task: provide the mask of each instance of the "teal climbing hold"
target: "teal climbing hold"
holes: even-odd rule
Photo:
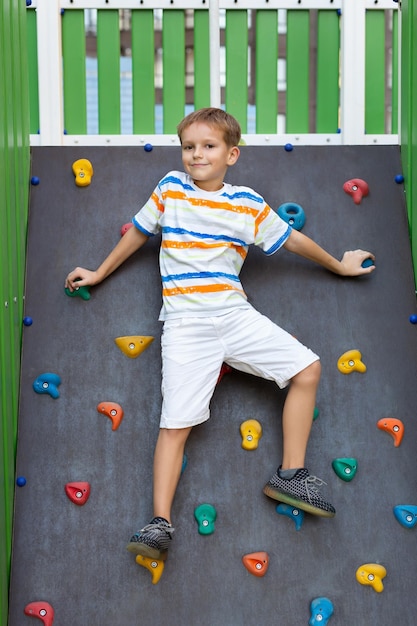
[[[338,458],[333,460],[332,465],[333,469],[338,477],[347,482],[349,482],[355,477],[357,470],[357,460],[354,458]]]
[[[319,411],[318,407],[316,407],[314,408],[313,417],[313,421],[315,421],[319,416]]]
[[[194,514],[196,520],[198,524],[198,532],[203,535],[207,535],[212,534],[215,530],[215,522],[217,517],[217,513],[215,508],[210,504],[205,503],[200,505],[195,509]]]
[[[82,286],[80,287],[76,287],[72,292],[67,288],[65,288],[65,292],[67,296],[72,297],[79,297],[84,300],[86,301],[90,299],[91,297],[90,290],[88,286]]]
[[[288,517],[294,521],[297,532],[301,527],[303,523],[304,519],[304,511],[288,504],[283,503],[279,503],[276,507],[276,511],[277,513]]]
[[[394,516],[401,525],[406,528],[413,528],[417,523],[417,505],[396,505],[393,509]]]
[[[328,598],[324,597],[319,597],[314,599],[313,599],[310,605],[311,616],[309,622],[309,626],[326,626],[331,616],[333,615],[334,609],[332,602]]]

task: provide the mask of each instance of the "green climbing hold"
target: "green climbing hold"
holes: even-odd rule
[[[217,517],[217,513],[215,508],[210,504],[205,503],[200,505],[195,509],[194,514],[196,520],[198,524],[198,532],[203,535],[208,535],[213,533],[215,529],[215,521]]]
[[[88,286],[80,286],[82,287],[78,287],[73,291],[72,292],[67,288],[65,288],[65,292],[67,296],[72,297],[79,297],[86,301],[90,299],[91,295]]]
[[[338,458],[333,460],[332,465],[333,469],[338,477],[347,482],[352,480],[356,474],[357,470],[357,460],[354,458]]]

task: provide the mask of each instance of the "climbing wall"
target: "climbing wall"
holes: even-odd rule
[[[138,564],[125,547],[132,533],[149,521],[152,513],[152,460],[160,413],[160,289],[156,237],[102,284],[83,296],[68,297],[64,290],[65,275],[77,265],[96,268],[121,236],[120,230],[149,196],[158,180],[169,170],[181,168],[179,148],[33,148],[32,175],[38,177],[31,189],[24,340],[18,442],[16,499],[9,626],[29,626],[37,617],[47,626],[133,626],[144,624],[179,626],[255,626],[259,624],[355,626],[411,625],[417,612],[415,547],[417,528],[417,327],[413,324],[416,304],[403,187],[395,178],[401,171],[398,147],[363,147],[243,147],[238,164],[229,172],[228,181],[254,186],[275,209],[288,201],[302,206],[307,220],[302,230],[339,258],[346,249],[363,248],[375,253],[378,267],[372,275],[355,279],[338,277],[283,250],[269,258],[253,248],[241,276],[252,304],[321,355],[323,372],[307,459],[309,469],[328,483],[323,492],[336,507],[336,518],[328,520],[281,509],[261,492],[281,458],[281,413],[285,394],[272,383],[234,371],[224,374],[212,399],[212,419],[195,428],[186,446],[186,461],[174,507],[175,538],[166,563]],[[260,422],[263,434],[254,450],[242,448],[241,424],[250,418]],[[76,186],[72,165],[80,158],[90,159],[95,171],[90,185]],[[212,533],[200,532],[194,512],[203,503],[217,514]],[[358,204],[343,188],[345,181],[362,178],[371,190]],[[128,352],[142,346],[136,336],[155,338],[135,359],[116,344],[115,338],[130,337],[122,346]],[[249,560],[242,557],[259,552],[266,553]]]

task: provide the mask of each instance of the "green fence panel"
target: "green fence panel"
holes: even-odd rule
[[[340,99],[339,80],[339,58],[340,40],[339,17],[336,11],[332,10],[318,11],[317,22],[317,72],[316,95],[316,133],[336,133],[339,126],[339,103]]]
[[[239,121],[243,133],[247,132],[248,87],[248,19],[246,10],[227,10],[226,16],[226,110],[231,114]]]
[[[209,28],[209,15],[207,10],[194,10],[194,104],[196,110],[204,107],[210,106],[210,51]]]
[[[176,133],[176,128],[178,124],[184,116],[185,108],[185,16],[184,11],[178,10],[165,10],[163,14],[163,132],[168,134]]]
[[[398,116],[399,112],[398,107],[398,96],[399,64],[399,53],[398,46],[399,48],[398,27],[398,10],[393,11],[392,40],[392,87],[391,108],[392,112],[391,125],[391,133],[396,134],[398,133]]]
[[[287,77],[286,112],[286,133],[309,133],[309,73],[310,39],[309,10],[289,10],[287,14]]]
[[[365,131],[369,134],[385,132],[385,17],[385,12],[381,10],[368,10],[366,13],[365,56]]]
[[[86,51],[84,17],[84,10],[68,10],[63,13],[62,22],[63,79],[64,91],[64,129],[71,134],[87,134],[86,61]]]
[[[153,10],[132,10],[132,85],[133,111],[133,133],[138,134],[155,134],[155,88],[154,65],[154,17]]]
[[[30,134],[36,134],[39,130],[39,105],[38,82],[38,66],[37,43],[37,34],[36,11],[30,8],[27,12],[27,48],[28,70],[29,92],[30,127]]]
[[[278,45],[278,12],[271,10],[258,10],[256,13],[256,69],[255,73],[256,131],[258,133],[277,133],[278,100],[277,77]]]
[[[120,43],[119,20],[119,10],[106,10],[97,10],[97,52],[98,74],[98,110],[99,134],[120,134],[121,130],[120,82]]]

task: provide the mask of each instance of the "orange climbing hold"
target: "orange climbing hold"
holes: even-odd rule
[[[379,564],[375,563],[367,563],[369,564],[364,564],[359,567],[356,572],[356,578],[359,583],[366,586],[371,586],[375,591],[379,593],[383,591],[384,587],[382,579],[386,576],[387,572],[385,567]]]
[[[114,431],[118,429],[122,420],[124,413],[122,407],[118,404],[114,402],[102,402],[98,404],[97,409],[98,412],[103,414],[110,418],[112,422],[112,430]]]
[[[268,569],[269,563],[269,557],[267,553],[263,551],[252,553],[243,556],[242,561],[244,565],[249,572],[255,576],[259,577],[263,577],[266,573]]]
[[[240,431],[242,438],[242,448],[246,450],[253,450],[257,448],[259,441],[262,436],[262,426],[257,420],[253,419],[249,419],[242,423],[240,427]]]
[[[382,418],[377,422],[377,426],[379,429],[389,433],[393,437],[394,441],[394,446],[399,447],[403,438],[404,432],[404,426],[401,420],[395,418]]]
[[[75,176],[75,184],[80,187],[88,186],[91,182],[91,179],[93,175],[93,167],[90,161],[87,159],[82,158],[74,162],[72,166],[72,169]]]
[[[45,626],[52,626],[54,619],[54,610],[52,606],[47,602],[41,601],[32,602],[27,605],[24,610],[25,615],[39,618]]]
[[[162,576],[164,569],[164,561],[150,558],[151,557],[147,557],[140,555],[136,555],[136,563],[144,567],[151,572],[152,576],[152,584],[157,584]]]
[[[149,345],[154,341],[154,337],[150,336],[123,336],[115,339],[115,343],[124,354],[131,358],[135,358],[139,356],[143,351],[147,349]]]

